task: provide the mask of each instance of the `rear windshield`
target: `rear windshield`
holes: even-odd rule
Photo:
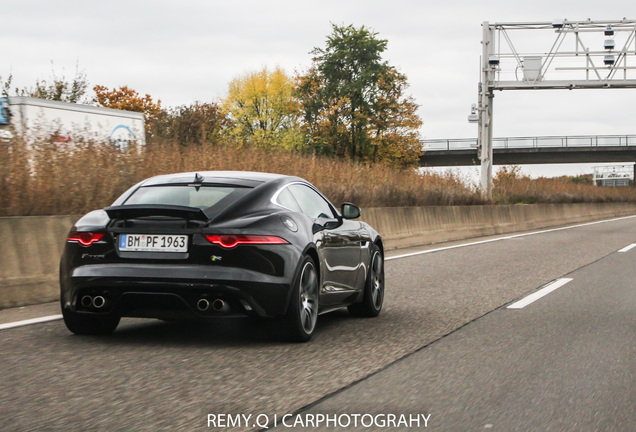
[[[186,206],[199,208],[209,215],[213,212],[222,210],[236,201],[252,189],[248,187],[203,185],[198,187],[187,185],[163,185],[161,186],[148,186],[137,189],[124,203],[124,205],[139,204],[151,204],[174,205]]]

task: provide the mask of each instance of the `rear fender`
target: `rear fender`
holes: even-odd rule
[[[302,269],[302,258],[305,256],[310,256],[314,262],[318,275],[319,279],[319,286],[320,286],[322,278],[321,276],[318,255],[315,245],[309,243],[298,258],[293,278],[291,279],[291,283],[289,291],[287,297],[285,308],[285,314],[289,307],[291,299],[292,294],[295,287],[299,280]]]

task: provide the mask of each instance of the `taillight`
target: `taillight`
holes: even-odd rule
[[[100,241],[104,235],[104,233],[96,232],[98,233],[86,232],[72,232],[67,236],[67,241],[74,242],[79,242],[83,246],[89,246],[94,243]]]
[[[225,248],[233,248],[239,245],[266,245],[289,244],[286,240],[282,238],[274,236],[256,235],[203,235],[210,243],[219,245]]]

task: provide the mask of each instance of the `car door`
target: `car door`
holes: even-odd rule
[[[322,275],[321,300],[323,306],[341,303],[353,295],[360,266],[360,244],[357,232],[359,223],[349,221],[339,217],[329,202],[316,191],[307,185],[298,183],[290,185],[289,189],[300,206],[302,211],[314,221],[314,230],[319,253],[322,259],[321,271]]]

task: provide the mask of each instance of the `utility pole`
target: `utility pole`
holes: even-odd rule
[[[495,78],[495,73],[499,65],[499,58],[494,56],[494,31],[487,21],[482,23],[483,31],[481,69],[481,80],[479,86],[479,101],[478,110],[479,114],[478,129],[478,149],[480,150],[481,170],[481,179],[480,183],[482,196],[488,200],[492,198],[492,179],[493,151],[492,138],[493,102],[494,96],[492,88]]]

